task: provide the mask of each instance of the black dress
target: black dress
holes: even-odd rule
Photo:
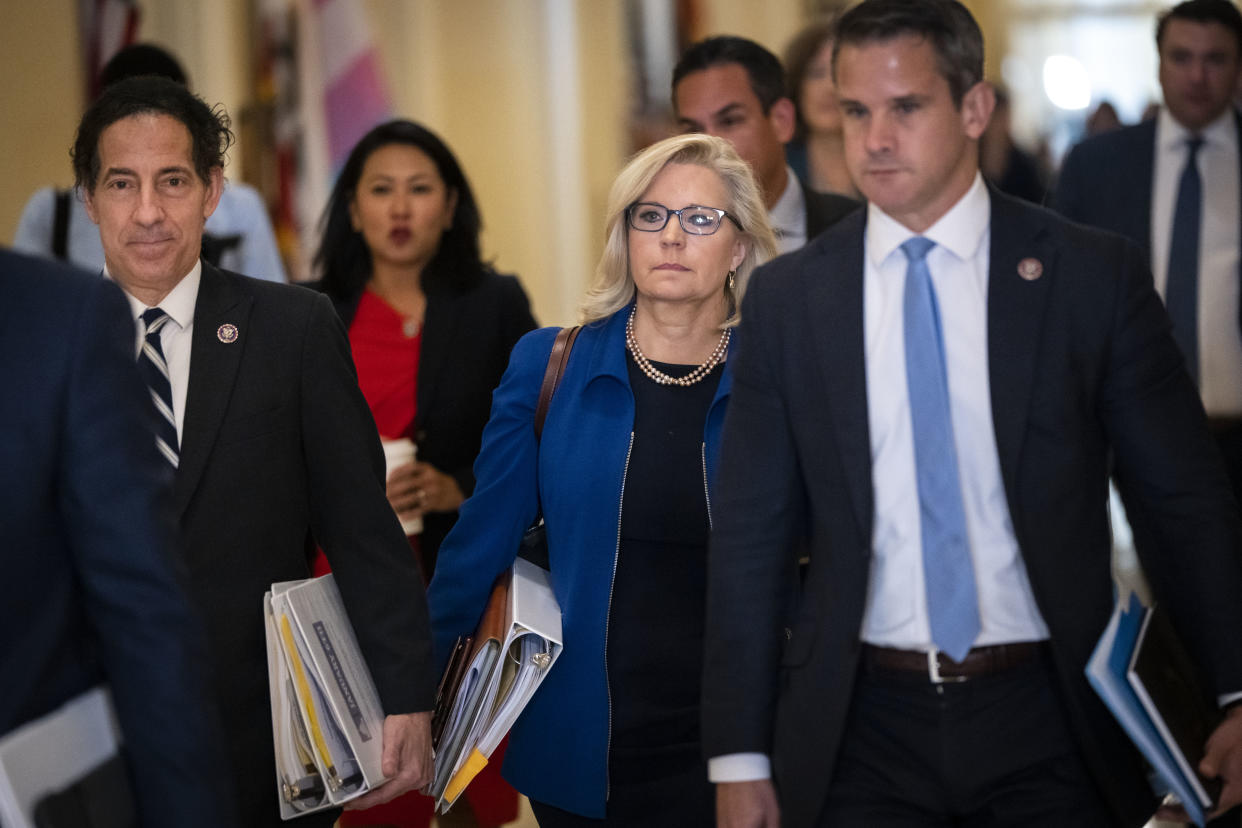
[[[646,828],[708,828],[715,825],[714,793],[701,752],[699,717],[705,611],[707,543],[710,529],[703,447],[704,426],[723,368],[719,365],[702,381],[687,387],[660,385],[645,376],[630,357],[627,362],[635,401],[634,435],[622,503],[619,550],[610,604],[606,653],[611,712],[606,820],[591,820],[534,802],[534,812],[542,828],[565,826],[642,826]],[[688,374],[696,367],[653,363],[658,370],[675,377]]]

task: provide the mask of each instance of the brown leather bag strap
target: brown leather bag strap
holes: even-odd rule
[[[582,326],[564,327],[558,332],[550,353],[535,413],[534,428],[537,439],[541,438],[542,431],[552,397],[558,387],[575,340]]]

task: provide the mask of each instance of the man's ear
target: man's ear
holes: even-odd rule
[[[211,167],[207,181],[207,188],[203,204],[204,211],[203,216],[204,220],[210,217],[217,207],[224,187],[223,168],[219,166]]]
[[[80,195],[90,220],[98,226],[99,220],[95,207],[93,190],[85,187],[78,187]]]
[[[964,94],[960,109],[963,127],[968,137],[975,140],[979,139],[988,126],[995,108],[996,99],[993,87],[987,81],[979,81]]]
[[[775,131],[780,143],[785,144],[792,140],[796,127],[796,110],[793,101],[786,97],[781,97],[770,108],[767,116]]]

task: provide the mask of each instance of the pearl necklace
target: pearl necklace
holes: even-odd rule
[[[725,329],[716,347],[705,361],[684,377],[674,377],[655,368],[639,347],[634,331],[634,319],[636,308],[630,314],[626,327],[626,344],[640,370],[650,379],[661,385],[675,385],[684,387],[693,385],[705,378],[725,358],[731,337],[731,329]]]

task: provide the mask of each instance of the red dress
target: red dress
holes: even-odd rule
[[[362,294],[348,333],[360,386],[383,440],[412,437],[416,411],[416,394],[422,331],[408,335],[404,318],[372,291],[367,290]],[[480,826],[491,828],[516,820],[518,815],[517,792],[498,774],[507,740],[497,750],[485,768],[472,783],[465,794]],[[401,828],[428,828],[433,814],[434,802],[428,797],[412,792],[385,804],[362,811],[345,811],[340,820],[341,828],[375,825],[392,825]],[[321,550],[314,564],[315,575],[331,571]],[[417,555],[417,536],[411,536],[412,551]]]

